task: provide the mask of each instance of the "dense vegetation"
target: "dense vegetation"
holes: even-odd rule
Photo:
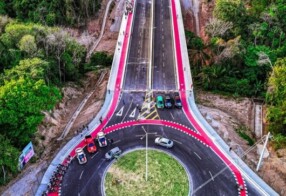
[[[63,25],[84,26],[90,18],[95,16],[101,6],[101,0],[80,0],[76,1],[56,0],[5,0],[0,2],[0,15],[7,15],[10,17],[16,18],[19,20],[27,22],[33,22],[40,23],[46,25],[53,25],[57,24],[59,25]]]
[[[86,53],[86,48],[79,44],[62,29],[54,27],[53,28],[33,23],[22,23],[0,15],[0,155],[0,185],[7,183],[12,176],[18,172],[17,168],[18,158],[22,149],[29,141],[34,140],[36,131],[38,126],[44,118],[43,111],[53,109],[56,104],[61,100],[61,93],[60,89],[67,81],[78,81],[85,72],[96,69],[98,65],[105,66],[110,66],[112,62],[112,57],[103,52],[92,54],[90,63],[85,63]]]
[[[216,0],[214,12],[214,16],[209,22],[205,30],[209,38],[206,42],[203,41],[190,32],[186,33],[191,65],[194,79],[202,89],[231,94],[235,96],[239,96],[258,97],[264,99],[268,105],[267,116],[270,131],[276,135],[275,140],[278,145],[286,144],[286,79],[286,0],[254,0],[250,1],[244,0]]]

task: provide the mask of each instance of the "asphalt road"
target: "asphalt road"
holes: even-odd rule
[[[131,33],[131,37],[130,42],[129,51],[125,73],[125,79],[124,83],[123,88],[127,90],[147,90],[147,82],[148,78],[147,76],[150,63],[151,62],[150,57],[150,34],[151,12],[151,5],[150,1],[142,0],[137,0],[135,6],[136,8],[134,12],[134,23],[133,29]]]
[[[170,4],[168,0],[154,0],[154,31],[153,40],[154,38],[153,46],[154,50],[153,55],[152,88],[155,90],[176,90],[176,73],[174,55],[174,51],[172,29],[172,24],[170,18],[171,14],[170,13]]]
[[[162,149],[174,155],[182,161],[186,166],[190,174],[193,189],[191,191],[197,191],[192,195],[237,195],[236,183],[232,173],[219,158],[215,155],[211,149],[186,134],[168,127],[149,125],[144,125],[145,129],[149,132],[157,132],[157,135],[149,135],[148,142],[150,147]],[[105,169],[111,162],[104,160],[104,154],[114,146],[119,146],[124,151],[139,147],[145,147],[145,139],[141,140],[139,135],[145,134],[141,126],[133,126],[133,127],[120,130],[107,135],[108,138],[112,138],[114,141],[114,145],[103,148],[97,148],[99,149],[97,153],[93,155],[88,155],[88,163],[84,165],[79,165],[76,159],[73,160],[63,181],[62,188],[62,195],[102,195],[101,190],[101,181],[105,179],[103,175]],[[173,149],[164,149],[166,148],[154,145],[154,139],[159,136],[163,136],[174,140],[175,142]],[[214,176],[220,172],[222,172],[216,177]]]
[[[165,0],[155,0],[154,13],[154,41],[151,47],[149,39],[151,1],[137,0],[134,16],[134,24],[130,41],[129,51],[125,73],[124,90],[121,96],[114,114],[108,122],[107,127],[127,121],[141,119],[139,118],[158,120],[168,120],[188,127],[194,129],[182,110],[178,109],[167,109],[159,110],[155,107],[153,98],[159,94],[163,94],[167,91],[176,91],[176,76],[172,36],[169,1]],[[191,177],[191,192],[195,195],[209,195],[213,196],[220,195],[238,195],[235,177],[229,169],[216,154],[213,150],[203,144],[196,139],[180,131],[165,126],[153,125],[145,125],[145,129],[151,132],[157,132],[157,136],[162,136],[175,140],[174,148],[170,149],[165,149],[154,144],[155,136],[150,135],[149,140],[150,147],[163,149],[176,156],[186,165]],[[63,180],[62,189],[62,195],[94,195],[98,196],[102,195],[101,185],[105,169],[111,162],[104,160],[104,154],[113,147],[109,146],[104,148],[98,148],[98,152],[94,155],[90,155],[86,153],[88,157],[88,163],[84,165],[79,165],[76,159],[73,160]],[[119,146],[124,152],[134,148],[145,146],[145,140],[141,140],[135,135],[142,135],[144,132],[141,126],[133,126],[115,131],[106,136],[114,140],[114,146]],[[154,48],[152,70],[152,87],[155,91],[149,94],[139,90],[147,90],[149,52],[150,47]],[[247,181],[248,195],[258,195],[253,186]],[[137,91],[132,93],[128,90]]]

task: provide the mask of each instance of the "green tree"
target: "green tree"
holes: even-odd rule
[[[31,35],[24,35],[21,39],[19,43],[19,49],[22,51],[26,52],[28,55],[29,56],[34,56],[34,55],[37,51],[37,46],[35,42],[35,37]]]
[[[24,145],[29,142],[38,125],[43,119],[43,114],[40,112],[44,110],[49,110],[53,108],[55,104],[61,97],[59,90],[53,87],[46,86],[44,80],[32,81],[34,80],[21,78],[18,80],[12,80],[5,83],[5,85],[0,87],[0,127],[4,130],[3,134],[8,137],[15,146],[20,147]]]
[[[4,83],[4,80],[9,81],[13,80],[17,80],[21,78],[21,77],[29,79],[32,79],[36,81],[40,79],[45,79],[48,83],[49,81],[47,70],[49,66],[49,63],[41,59],[37,58],[31,58],[33,59],[29,59],[21,60],[19,64],[19,65],[16,66],[10,69],[5,70],[5,74],[4,74],[2,79]]]
[[[286,135],[286,99],[285,101],[286,93],[286,58],[282,59],[278,59],[273,68],[272,74],[271,75],[268,81],[268,88],[266,96],[267,104],[268,102],[267,113],[267,118],[270,123],[270,130],[277,134],[280,133]]]
[[[11,141],[1,134],[0,135],[0,155],[1,153],[0,160],[0,185],[6,184],[10,179],[13,174],[17,173],[18,163],[18,158],[20,154],[19,150],[12,146]]]

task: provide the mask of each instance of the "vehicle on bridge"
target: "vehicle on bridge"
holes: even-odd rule
[[[104,147],[107,146],[108,142],[107,144],[107,140],[105,136],[104,132],[100,131],[102,132],[98,132],[97,137],[98,142],[100,147]]]
[[[170,96],[172,95],[166,95],[165,98],[165,108],[169,108],[167,109],[173,108],[173,102],[174,102],[172,97]]]
[[[122,151],[118,148],[120,147],[116,147],[112,149],[105,154],[105,158],[108,160],[110,160],[114,158],[117,158],[121,155]]]
[[[86,137],[85,135],[85,142],[87,147],[87,151],[90,153],[95,153],[97,150],[96,146],[91,135],[87,135]]]
[[[78,148],[75,150],[77,158],[79,162],[79,164],[83,164],[87,162],[87,158],[82,148]]]
[[[159,95],[156,97],[156,106],[159,110],[160,109],[164,108],[164,100],[163,96]]]
[[[176,93],[174,98],[175,102],[174,100],[175,104],[175,107],[181,109],[182,107],[182,103],[180,97],[178,93]]]
[[[155,144],[163,146],[167,148],[169,148],[173,147],[173,143],[174,144],[172,140],[165,138],[161,137],[157,137],[155,140]]]

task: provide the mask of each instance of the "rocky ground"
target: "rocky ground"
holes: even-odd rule
[[[83,79],[80,85],[72,84],[67,85],[63,90],[63,99],[54,110],[50,112],[46,112],[46,116],[37,133],[36,151],[37,155],[40,159],[35,163],[28,163],[26,167],[19,176],[5,187],[0,188],[1,195],[10,196],[19,195],[34,195],[44,173],[49,163],[59,150],[71,138],[96,115],[104,101],[106,86],[108,79],[108,72],[105,76],[103,81],[97,86],[97,84],[101,71],[88,73]],[[245,161],[254,169],[258,159],[257,150],[256,148],[244,156],[244,153],[250,147],[245,140],[238,135],[237,131],[242,130],[250,136],[252,136],[253,112],[253,102],[248,99],[236,99],[199,91],[195,91],[197,103],[202,114],[213,127],[220,135],[232,148],[239,156],[243,156]],[[264,162],[260,170],[259,175],[279,193],[286,196],[286,150],[284,149],[275,152],[271,147],[269,149],[270,155]],[[110,53],[114,50],[116,44],[117,36],[116,28],[110,28],[114,26],[112,21],[121,14],[116,5],[110,14],[103,38],[96,50],[99,51],[106,51]],[[73,36],[77,37],[78,41],[89,47],[99,34],[102,21],[102,18],[98,17],[90,22],[87,29],[83,30],[71,29],[67,29]],[[87,95],[95,89],[96,89],[75,121],[73,126],[64,140],[57,141],[74,112]],[[205,40],[204,29],[205,25],[212,13],[213,3],[208,5],[203,2],[200,6],[200,34]],[[185,25],[187,29],[195,31],[192,12],[186,9],[184,12]],[[104,14],[104,5],[99,16]],[[105,6],[108,0],[103,0]]]

